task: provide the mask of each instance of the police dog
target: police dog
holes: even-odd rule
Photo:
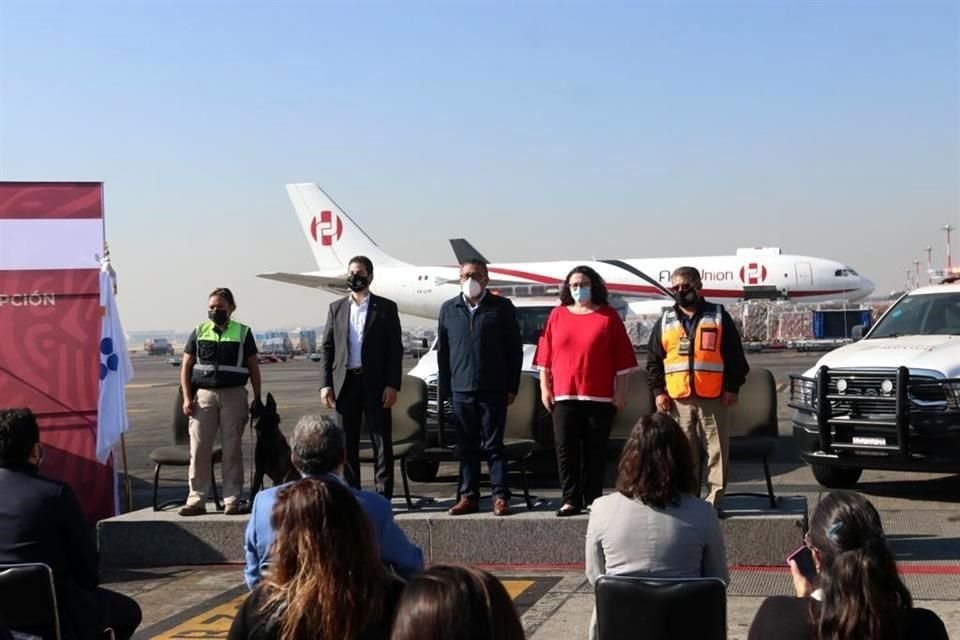
[[[254,458],[255,466],[251,490],[251,499],[263,486],[264,474],[272,480],[274,486],[297,479],[299,475],[291,462],[291,449],[286,439],[279,428],[280,420],[276,404],[272,394],[268,393],[266,404],[253,424],[256,434],[255,454]]]

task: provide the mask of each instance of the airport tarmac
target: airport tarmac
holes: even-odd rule
[[[919,605],[933,609],[943,618],[952,634],[960,637],[960,476],[954,475],[866,471],[857,488],[878,507],[906,581]],[[140,638],[225,637],[232,611],[243,596],[241,567],[228,565],[215,567],[174,567],[112,571],[106,576],[113,588],[134,596],[146,610]],[[490,567],[516,597],[529,638],[539,639],[585,638],[592,605],[592,592],[579,567],[497,567]],[[148,456],[151,449],[169,444],[179,369],[166,363],[166,358],[138,356],[133,359],[136,376],[127,389],[130,429],[125,439],[135,509],[150,505],[153,469]],[[791,441],[790,414],[786,394],[789,373],[804,371],[816,361],[818,355],[786,352],[747,354],[752,367],[769,368],[777,381],[781,438],[770,467],[777,495],[805,495],[812,509],[822,490],[799,459]],[[282,419],[282,429],[288,436],[298,417],[309,412],[325,413],[319,403],[319,365],[306,359],[262,365],[264,391],[274,393]],[[728,603],[729,638],[744,638],[753,615],[765,595],[790,594],[790,578],[784,569],[737,567],[732,573]],[[455,496],[456,465],[444,465],[436,482],[411,484],[412,492],[446,501]],[[730,491],[765,491],[762,469],[757,464],[733,464]],[[161,480],[162,498],[182,497],[186,491],[186,469],[168,469]],[[558,497],[554,478],[540,475],[533,484],[534,493],[549,498]],[[244,446],[248,479],[254,439],[248,432]],[[372,485],[369,464],[364,467],[364,486]],[[393,502],[398,513],[405,509],[401,497]]]

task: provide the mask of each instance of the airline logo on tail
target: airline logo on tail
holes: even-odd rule
[[[319,242],[324,246],[330,246],[341,237],[343,230],[343,224],[341,219],[338,215],[334,215],[331,210],[324,210],[320,212],[320,217],[313,217],[310,228],[310,232],[312,237],[315,242]]]

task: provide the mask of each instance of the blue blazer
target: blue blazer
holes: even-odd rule
[[[380,550],[382,560],[404,579],[408,580],[423,570],[424,564],[422,550],[412,543],[394,520],[391,504],[380,495],[369,491],[352,489],[361,507],[370,519]],[[268,563],[268,551],[275,537],[275,533],[270,524],[270,518],[278,491],[287,484],[261,491],[255,495],[245,535],[245,582],[251,590],[260,582],[262,572]],[[339,476],[329,474],[323,477],[343,482]]]

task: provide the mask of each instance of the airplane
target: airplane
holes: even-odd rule
[[[875,286],[871,281],[843,263],[819,258],[783,254],[779,248],[737,249],[736,255],[614,260],[566,260],[539,262],[487,264],[490,277],[489,289],[510,297],[533,297],[556,296],[568,272],[577,265],[588,264],[604,278],[611,296],[620,297],[627,303],[669,298],[670,275],[675,268],[686,265],[699,268],[703,282],[703,294],[708,300],[722,303],[764,299],[815,302],[834,300],[858,301],[870,295]],[[303,273],[272,272],[257,274],[262,278],[323,290],[340,295],[349,292],[345,280],[350,257],[366,255],[374,264],[373,291],[396,302],[401,313],[432,319],[438,318],[440,306],[460,291],[459,265],[421,266],[405,262],[382,250],[345,211],[315,183],[298,183],[285,186],[320,270]],[[450,241],[455,252],[479,253],[464,239]]]

